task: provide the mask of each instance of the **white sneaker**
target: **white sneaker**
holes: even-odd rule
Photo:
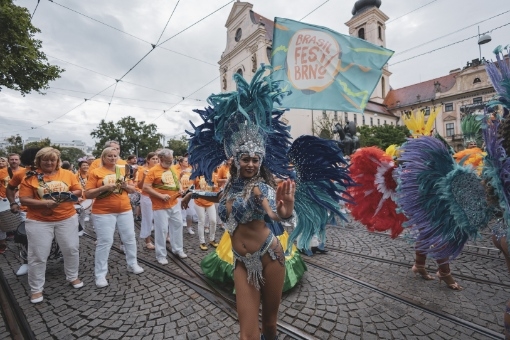
[[[78,232],[78,236],[80,237],[84,235],[84,230],[82,230]]]
[[[209,228],[205,228],[204,231],[205,233],[209,233],[210,232]]]
[[[125,248],[123,244],[120,245],[120,249],[124,254],[125,252]]]
[[[127,267],[127,271],[135,274],[139,274],[144,272],[144,269],[137,264],[135,264],[135,265]]]
[[[160,264],[164,265],[168,264],[168,260],[165,258],[160,258],[162,259],[157,259],[157,262]]]
[[[97,288],[103,288],[109,285],[108,282],[105,277],[102,277],[98,279],[97,278],[95,283]]]
[[[188,228],[189,235],[190,234],[192,235],[195,234],[192,228]]]
[[[17,276],[22,276],[27,274],[28,272],[28,264],[24,264],[21,266],[20,267],[16,273]]]
[[[179,256],[179,258],[183,259],[188,257],[183,251],[179,251],[179,252],[175,254],[178,256]]]
[[[90,221],[89,215],[88,217],[87,215],[84,219],[85,223],[86,222]]]

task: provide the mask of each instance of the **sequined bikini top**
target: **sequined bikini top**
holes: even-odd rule
[[[219,217],[226,225],[226,229],[231,236],[233,234],[238,224],[244,224],[254,220],[264,220],[265,212],[262,206],[262,201],[266,197],[273,212],[276,211],[276,192],[272,187],[261,181],[254,185],[258,187],[262,194],[261,196],[255,196],[252,190],[246,200],[243,196],[243,191],[246,185],[249,180],[239,178],[232,181],[230,190],[227,194],[223,196],[219,203],[218,210]],[[232,211],[227,219],[227,213],[226,202],[233,200],[232,207]]]

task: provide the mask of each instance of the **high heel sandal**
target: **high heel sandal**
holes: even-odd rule
[[[420,275],[422,279],[427,280],[435,280],[433,279],[435,278],[428,274],[428,273],[425,268],[425,265],[418,265],[415,263],[411,269],[412,272],[415,276]]]
[[[459,291],[464,289],[458,283],[454,281],[454,283],[449,284],[446,280],[446,278],[451,277],[453,281],[454,280],[451,274],[451,272],[446,273],[442,273],[442,272],[438,270],[438,271],[436,274],[438,278],[439,282],[444,281],[445,283],[450,289]]]

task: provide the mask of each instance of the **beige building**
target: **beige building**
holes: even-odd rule
[[[253,11],[253,5],[247,2],[236,1],[233,6],[225,25],[227,29],[227,40],[226,47],[219,62],[221,87],[222,91],[226,92],[235,90],[235,84],[232,78],[234,73],[240,73],[249,81],[261,63],[269,64],[272,47],[273,30],[274,26],[273,21]],[[291,127],[291,135],[295,138],[304,134],[313,135],[312,127],[320,120],[326,117],[344,124],[346,120],[354,121],[359,125],[372,125],[397,124],[399,117],[388,111],[383,104],[384,98],[389,88],[389,78],[391,74],[385,67],[383,78],[378,85],[366,107],[364,115],[350,112],[292,109],[285,113],[283,117]],[[361,29],[366,34],[364,38],[375,44],[385,46],[385,23],[389,18],[376,6],[379,1],[361,1],[369,5],[353,8],[353,18],[345,24],[349,27],[349,34],[358,35]]]
[[[288,111],[283,116],[292,128],[291,135],[295,138],[304,134],[313,134],[313,127],[323,118],[328,118],[343,124],[347,121],[354,121],[358,125],[402,125],[402,114],[420,110],[428,113],[432,109],[440,110],[435,123],[436,130],[450,142],[457,150],[462,144],[462,137],[460,127],[460,120],[464,114],[483,109],[483,103],[493,96],[494,90],[485,71],[485,67],[477,60],[473,60],[462,69],[453,70],[448,75],[399,89],[390,89],[391,73],[386,65],[383,70],[383,74],[366,107],[364,115],[350,112],[292,109]],[[232,77],[234,73],[240,73],[249,81],[261,63],[269,64],[272,49],[273,21],[253,11],[253,5],[247,2],[236,1],[233,6],[225,25],[227,29],[227,40],[226,47],[219,61],[221,88],[224,92],[236,90]],[[359,37],[379,46],[386,47],[386,23],[389,17],[380,10],[381,0],[359,0],[354,3],[351,19],[346,24],[349,35]]]

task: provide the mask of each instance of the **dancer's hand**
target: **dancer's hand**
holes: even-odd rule
[[[280,218],[285,219],[291,216],[294,208],[294,198],[296,187],[295,182],[289,179],[288,179],[278,186],[276,193],[277,209],[277,213]]]

